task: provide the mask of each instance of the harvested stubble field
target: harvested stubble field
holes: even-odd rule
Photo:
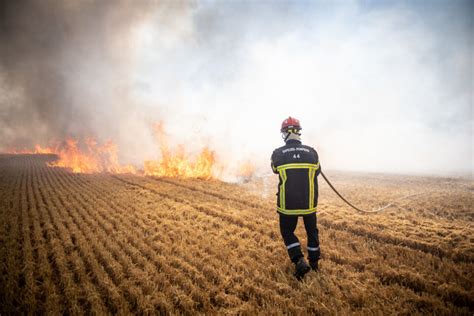
[[[204,313],[253,314],[257,311],[264,314],[400,314],[427,313],[472,315],[474,311],[474,272],[473,181],[459,179],[332,173],[327,174],[344,194],[363,207],[376,207],[403,195],[424,191],[425,195],[403,201],[385,212],[369,215],[356,213],[348,208],[321,181],[319,225],[322,253],[320,273],[310,272],[303,282],[296,281],[278,230],[277,215],[274,210],[273,186],[262,180],[241,186],[214,181],[163,179],[126,175],[95,174],[73,174],[64,169],[48,167],[45,163],[55,158],[47,155],[2,155],[0,161],[0,314],[21,313],[81,314],[86,313],[153,314],[160,313],[187,314]],[[299,225],[298,234],[304,236],[303,225]]]

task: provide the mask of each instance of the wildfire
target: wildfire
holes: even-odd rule
[[[48,164],[49,166],[58,167],[62,167],[70,169],[75,173],[98,173],[102,172],[117,173],[136,173],[135,168],[131,165],[123,165],[119,164],[117,147],[111,140],[100,146],[94,138],[89,138],[84,141],[84,145],[80,146],[79,141],[70,137],[66,141],[47,147],[36,145],[34,150],[23,149],[19,150],[10,150],[9,153],[16,154],[54,154],[58,156],[58,160]]]
[[[185,177],[192,178],[209,179],[213,178],[213,174],[215,162],[215,153],[208,148],[204,148],[196,158],[192,160],[186,153],[183,146],[179,146],[176,153],[172,153],[167,143],[164,131],[163,124],[159,124],[155,125],[155,134],[159,142],[160,149],[162,156],[160,161],[152,160],[144,161],[144,171],[145,175],[163,177]]]
[[[55,152],[53,148],[48,147],[44,148],[39,145],[35,145],[35,149],[33,150],[25,148],[21,149],[14,149],[14,148],[7,151],[8,153],[13,154],[54,154]]]
[[[33,150],[24,149],[16,150],[10,150],[9,153],[16,154],[54,154],[58,156],[58,160],[47,164],[53,167],[61,167],[70,169],[75,173],[99,173],[103,172],[112,173],[124,173],[143,174],[149,176],[190,178],[209,179],[213,178],[221,171],[216,162],[215,152],[206,147],[200,151],[198,155],[192,155],[187,153],[182,145],[173,150],[168,145],[163,124],[155,124],[155,134],[161,154],[161,160],[145,160],[143,166],[143,171],[137,171],[133,165],[121,165],[118,158],[118,148],[116,144],[111,141],[100,144],[93,138],[88,138],[82,141],[73,138],[69,138],[62,142],[57,142],[48,147],[43,147],[37,144]],[[241,171],[244,177],[249,176],[254,171],[250,165],[245,165]]]
[[[118,152],[117,145],[110,141],[107,142],[100,146],[95,139],[89,138],[84,141],[85,145],[85,149],[81,149],[79,146],[79,141],[71,138],[66,140],[65,145],[57,149],[54,153],[59,156],[59,160],[50,164],[52,166],[70,168],[75,173],[97,173],[101,172],[118,173],[136,173],[135,168],[131,165],[120,165],[118,158]]]

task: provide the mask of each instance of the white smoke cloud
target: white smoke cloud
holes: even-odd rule
[[[269,172],[269,158],[273,149],[283,144],[278,131],[281,121],[289,115],[299,118],[303,125],[303,141],[319,150],[323,168],[404,173],[419,172],[437,174],[473,171],[472,59],[472,1],[402,3],[330,2],[171,2],[158,5],[123,1],[118,3],[62,5],[56,10],[50,10],[56,3],[47,1],[40,16],[55,12],[53,23],[17,30],[11,34],[4,29],[3,33],[21,54],[5,49],[0,51],[3,58],[0,64],[1,120],[4,139],[0,140],[0,149],[29,138],[36,143],[31,128],[43,139],[53,136],[97,134],[102,139],[111,138],[119,144],[122,161],[137,163],[160,155],[150,127],[153,122],[163,121],[171,144],[185,143],[192,154],[207,145],[216,150],[221,162],[231,169],[248,160],[255,164],[259,173]],[[51,47],[32,41],[37,54],[20,40],[20,32],[55,30],[50,35]],[[16,59],[23,63],[43,65],[39,74],[53,72],[52,83],[43,88],[43,77],[9,65]],[[48,21],[48,19],[30,19],[39,10],[33,6],[31,13],[10,21]],[[35,33],[23,38],[36,39]]]
[[[200,4],[189,16],[184,17],[178,32],[171,33],[158,27],[160,20],[154,20],[147,30],[147,41],[144,45],[138,73],[147,88],[140,97],[160,101],[170,112],[166,115],[171,134],[179,138],[198,140],[207,137],[215,148],[232,162],[245,156],[262,168],[268,168],[268,158],[273,148],[281,145],[278,131],[280,122],[289,115],[299,118],[303,123],[304,140],[319,150],[323,166],[327,168],[390,172],[417,172],[441,174],[472,170],[472,46],[469,42],[473,31],[468,27],[473,14],[463,10],[468,3],[459,3],[427,9],[409,5],[388,5],[375,8],[365,7],[358,3],[338,4],[306,4],[301,7],[287,3],[211,3]]]

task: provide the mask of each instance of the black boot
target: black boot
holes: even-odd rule
[[[318,264],[318,260],[314,260],[316,261],[310,261],[309,264],[312,270],[314,271],[318,271],[319,269]]]
[[[296,263],[295,264],[295,277],[299,280],[301,280],[304,276],[305,274],[309,272],[311,268],[310,267],[306,262],[304,258],[305,257],[300,257]]]

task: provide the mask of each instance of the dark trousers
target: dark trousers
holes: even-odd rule
[[[296,263],[303,255],[299,241],[294,232],[296,228],[299,216],[280,214],[280,231],[286,245],[290,259]],[[308,243],[307,245],[309,261],[315,261],[319,260],[320,256],[319,239],[318,234],[316,213],[306,215],[302,215],[306,231]]]

